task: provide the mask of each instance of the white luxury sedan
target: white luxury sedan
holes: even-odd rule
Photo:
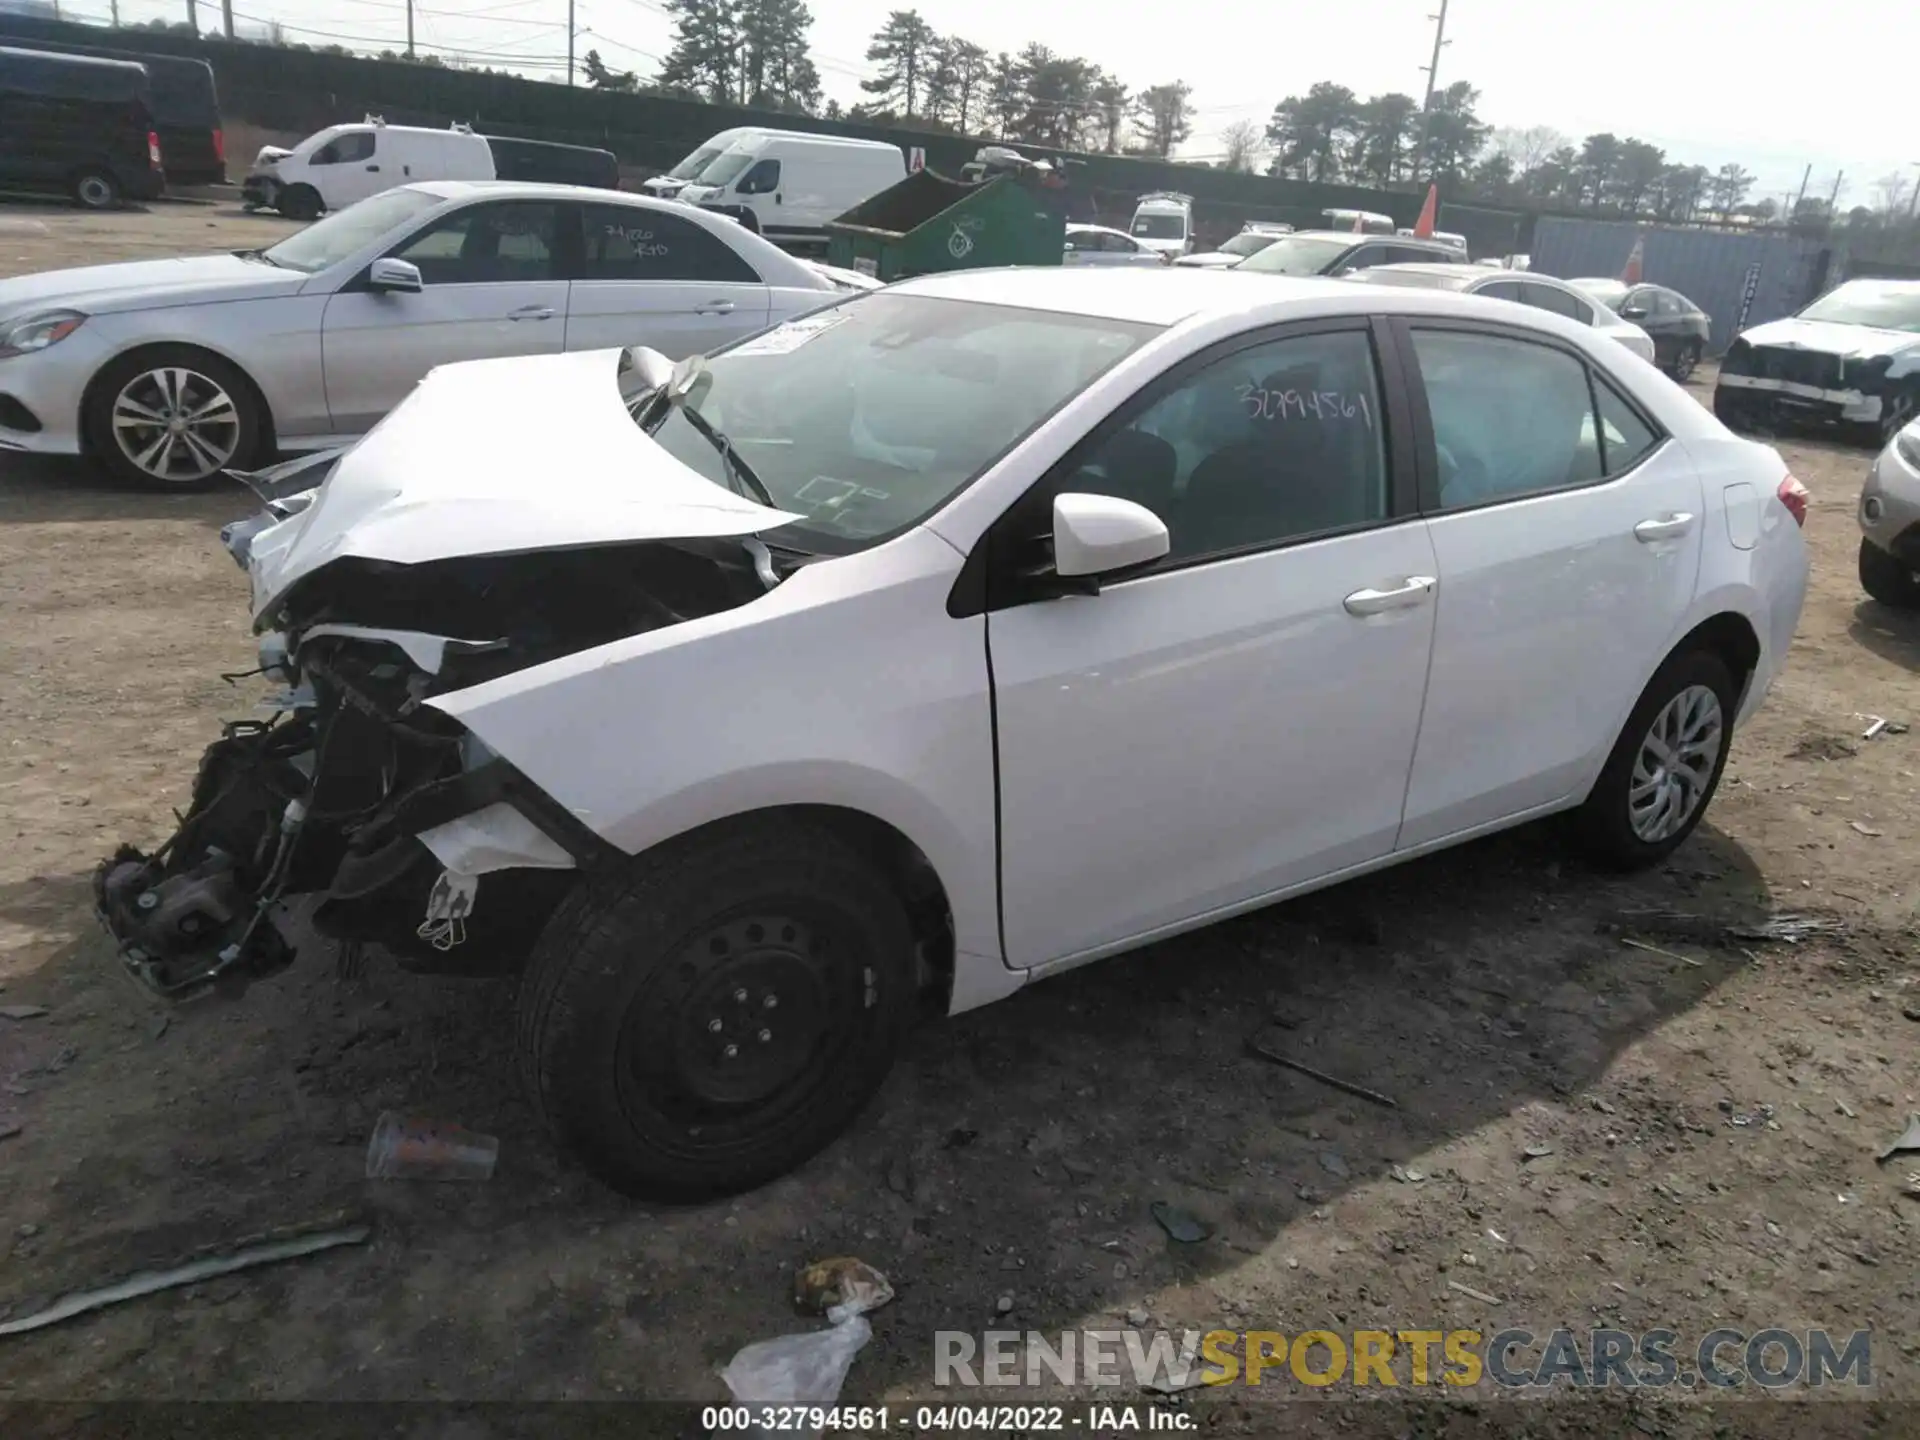
[[[1601,332],[1651,364],[1655,359],[1655,345],[1650,335],[1638,325],[1621,317],[1599,298],[1567,282],[1538,273],[1517,274],[1513,271],[1468,263],[1409,263],[1374,267],[1349,273],[1344,278],[1356,283],[1448,290],[1526,305],[1563,316]]]
[[[1066,227],[1063,263],[1072,266],[1154,266],[1166,264],[1170,257],[1143,244],[1124,231],[1102,226],[1075,224]]]
[[[93,266],[0,280],[0,449],[56,454],[90,453],[125,478],[170,488],[208,483],[226,467],[247,468],[271,452],[320,449],[365,432],[435,366],[451,361],[645,344],[675,358],[718,347],[857,288],[786,254],[723,215],[624,192],[513,182],[437,182],[401,186],[343,209],[265,250]]]
[[[265,916],[305,892],[320,934],[379,942],[414,969],[522,975],[517,1055],[532,1096],[563,1144],[612,1185],[639,1196],[695,1198],[757,1185],[824,1147],[874,1094],[923,1003],[959,1012],[1102,957],[1558,811],[1603,866],[1649,866],[1682,844],[1710,805],[1734,734],[1779,675],[1807,587],[1806,494],[1767,445],[1741,438],[1599,330],[1541,309],[1422,289],[1156,269],[992,269],[914,279],[862,294],[701,360],[613,351],[440,367],[358,446],[252,477],[268,508],[224,535],[249,573],[263,668],[282,690],[274,724],[232,725],[210,750],[181,830],[151,856],[125,846],[97,874],[98,906],[130,974],[169,997],[270,972],[295,958]]]

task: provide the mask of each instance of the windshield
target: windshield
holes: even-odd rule
[[[1317,238],[1297,236],[1283,236],[1234,267],[1237,271],[1295,276],[1320,275],[1339,257],[1351,248],[1352,242],[1344,238]]]
[[[744,150],[729,150],[716,157],[697,177],[698,183],[703,185],[724,186],[730,183],[745,171],[755,159],[755,152]]]
[[[442,197],[406,187],[383,192],[346,207],[312,224],[264,252],[266,258],[278,266],[311,274],[338,264],[410,220],[444,203]]]
[[[876,291],[763,333],[711,357],[688,399],[651,420],[653,436],[670,454],[718,486],[738,488],[716,443],[681,411],[688,407],[730,443],[779,507],[806,518],[782,530],[803,547],[838,554],[867,546],[922,521],[967,485],[1038,423],[1156,332],[1157,326]]]
[[[1234,236],[1219,246],[1219,253],[1243,257],[1254,255],[1269,246],[1282,237],[1278,235],[1252,232],[1246,232]]]
[[[667,173],[669,177],[682,180],[692,180],[721,152],[716,148],[704,146],[695,150]]]
[[[1154,239],[1184,239],[1187,232],[1186,216],[1175,213],[1137,213],[1132,221],[1131,233],[1136,237]]]
[[[1906,331],[1920,331],[1920,284],[1904,284],[1869,281],[1853,281],[1844,284],[1816,301],[1800,314],[1802,319]]]

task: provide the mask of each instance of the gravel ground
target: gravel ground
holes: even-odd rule
[[[624,1203],[557,1161],[513,1087],[505,1053],[512,985],[419,980],[380,963],[342,983],[324,946],[242,999],[161,1013],[116,977],[89,913],[88,873],[118,839],[159,839],[218,720],[253,703],[217,677],[252,664],[241,576],[216,545],[216,527],[249,508],[233,493],[167,498],[122,490],[83,466],[0,461],[0,1006],[46,1006],[46,1015],[0,1022],[0,1134],[0,1226],[0,1314],[220,1241],[349,1209],[372,1219],[371,1244],[172,1292],[0,1344],[0,1399],[518,1400],[722,1397],[713,1369],[745,1341],[793,1330],[791,1270],[823,1255],[856,1254],[890,1274],[897,1290],[844,1395],[865,1404],[930,1396],[935,1329],[1155,1326],[1275,1329],[1669,1327],[1689,1347],[1711,1328],[1872,1330],[1873,1390],[1785,1391],[1816,1427],[1920,1435],[1915,1257],[1920,1159],[1877,1168],[1872,1157],[1920,1106],[1920,975],[1913,956],[1920,732],[1862,741],[1868,715],[1920,720],[1920,622],[1865,602],[1855,578],[1852,507],[1867,455],[1813,440],[1781,449],[1812,495],[1813,586],[1786,677],[1736,747],[1725,784],[1699,835],[1659,872],[1625,881],[1586,872],[1547,828],[1529,828],[1083,970],[919,1035],[906,1062],[853,1133],[800,1173],[731,1203],[669,1211]],[[1391,1416],[1384,1433],[1450,1435],[1525,1413],[1554,1434],[1619,1434],[1624,1403],[1645,1434],[1751,1434],[1787,1408],[1746,1403],[1716,1418],[1695,1398],[1531,1408],[1481,1388],[1423,1407],[1299,1405],[1289,1433],[1320,1434]],[[76,262],[266,243],[289,227],[216,205],[104,217],[0,207],[0,275]],[[360,1175],[370,1125],[389,1106],[457,1120],[502,1137],[499,1173],[478,1187],[369,1184]],[[1835,928],[1799,944],[1700,940],[1620,921],[1646,906],[1738,919],[1810,911]],[[1215,1427],[1260,1431],[1265,1400],[1352,1397],[1286,1382],[1192,1407]],[[1389,1110],[1248,1056],[1244,1039],[1272,1016],[1269,1045],[1398,1100]],[[1172,1245],[1149,1214],[1159,1199],[1213,1227],[1203,1244]]]

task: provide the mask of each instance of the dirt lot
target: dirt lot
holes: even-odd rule
[[[900,1291],[848,1381],[848,1400],[930,1396],[933,1330],[1151,1325],[1273,1329],[1671,1327],[1690,1345],[1711,1327],[1873,1330],[1873,1403],[1820,1391],[1852,1433],[1920,1434],[1920,1283],[1915,1277],[1920,1159],[1877,1168],[1872,1157],[1920,1106],[1920,971],[1914,960],[1920,732],[1861,741],[1869,714],[1920,722],[1920,624],[1864,602],[1855,578],[1852,507],[1867,456],[1820,442],[1781,447],[1813,498],[1814,586],[1785,680],[1737,748],[1709,822],[1666,869],[1629,882],[1595,877],[1533,828],[1070,975],[979,1013],[929,1027],[857,1130],[801,1173],[733,1203],[669,1212],[627,1205],[557,1161],[513,1087],[504,1055],[512,986],[413,979],[380,962],[343,984],[324,946],[244,999],[162,1014],[117,977],[88,911],[88,872],[118,839],[159,839],[221,717],[248,711],[254,695],[218,678],[252,665],[240,574],[216,546],[217,525],[248,509],[235,494],[161,498],[118,489],[83,467],[0,461],[0,998],[50,1011],[1,1025],[0,1176],[0,1319],[58,1293],[239,1236],[351,1209],[372,1218],[370,1245],[165,1294],[0,1344],[0,1398],[524,1400],[718,1397],[713,1368],[743,1342],[798,1328],[786,1298],[796,1263],[850,1252],[886,1270]],[[286,226],[188,206],[107,219],[0,206],[0,274],[100,259],[263,243]],[[455,1119],[502,1137],[497,1177],[473,1187],[366,1183],[360,1173],[373,1119],[388,1106]],[[1703,944],[1639,928],[1640,949],[1604,928],[1620,911],[1653,905],[1735,920],[1805,910],[1844,927],[1800,944]],[[1390,1111],[1245,1055],[1243,1038],[1274,1012],[1273,1046],[1399,1100]],[[1637,1402],[1647,1434],[1712,1433],[1699,1405]],[[1205,1244],[1169,1245],[1148,1209],[1172,1201],[1217,1228]],[[1456,1433],[1455,1404],[1397,1413],[1393,1433]],[[1296,1406],[1295,1433],[1332,1433],[1357,1410]],[[1541,1412],[1548,1433],[1586,1432],[1582,1409]],[[1225,1403],[1201,1409],[1221,1426],[1266,1424]],[[1479,1393],[1481,1419],[1519,1403]]]

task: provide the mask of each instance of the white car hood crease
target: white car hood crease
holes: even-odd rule
[[[633,424],[618,388],[618,350],[462,362],[437,368],[359,443],[345,452],[308,507],[253,537],[249,558],[256,621],[270,611],[295,581],[348,557],[405,564],[637,541],[750,535],[800,518],[732,493],[679,462]]]

